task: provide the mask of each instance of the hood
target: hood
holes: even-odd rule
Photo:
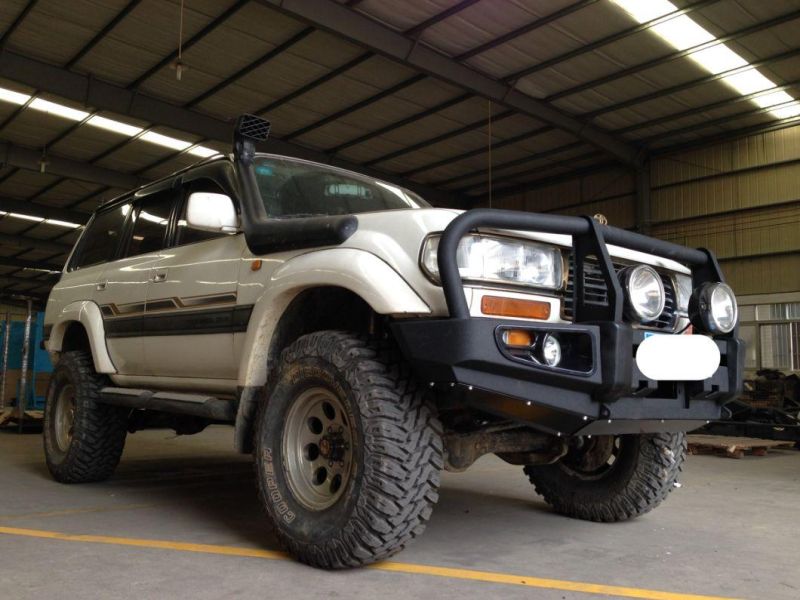
[[[343,246],[363,249],[379,256],[404,276],[410,273],[421,273],[418,264],[420,251],[423,241],[427,235],[442,232],[452,220],[465,211],[452,209],[429,208],[388,211],[358,214],[359,229]],[[687,267],[673,260],[628,249],[613,245],[608,245],[608,250],[611,257],[636,263],[644,264],[680,273],[691,274]],[[487,229],[479,229],[483,232],[532,240],[555,245],[564,248],[572,248],[572,236],[516,230]]]

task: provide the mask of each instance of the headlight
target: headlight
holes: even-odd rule
[[[626,308],[630,319],[645,322],[653,321],[661,315],[665,305],[665,295],[664,286],[661,278],[653,268],[643,265],[625,268],[621,273],[622,284],[626,291]]]
[[[688,308],[693,288],[693,284],[691,276],[683,274],[676,274],[674,280],[676,289],[678,314],[682,316],[688,316]]]
[[[734,293],[728,284],[707,282],[697,288],[690,299],[689,312],[692,323],[703,331],[714,334],[721,334],[728,333],[735,328],[738,317],[738,308]]]
[[[457,263],[461,277],[465,280],[513,284],[555,289],[560,288],[562,281],[562,261],[560,251],[556,248],[536,243],[516,239],[477,235],[466,236],[460,241],[457,252]],[[421,266],[428,276],[438,283],[439,279],[438,261],[438,247],[441,236],[430,236],[422,247]]]

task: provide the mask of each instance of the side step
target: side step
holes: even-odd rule
[[[223,400],[215,397],[199,394],[192,394],[173,392],[156,392],[149,390],[126,388],[106,387],[101,390],[100,402],[111,405],[139,409],[145,409],[170,413],[190,415],[218,421],[234,421],[236,417],[236,402],[232,400]]]

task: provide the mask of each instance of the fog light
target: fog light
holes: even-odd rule
[[[561,345],[557,338],[552,334],[546,334],[541,340],[535,353],[538,360],[542,363],[548,366],[553,367],[557,366],[561,361],[562,357]]]

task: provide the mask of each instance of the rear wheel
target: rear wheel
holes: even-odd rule
[[[404,365],[391,352],[368,339],[344,332],[324,331],[302,336],[283,353],[268,400],[260,409],[255,440],[257,477],[261,499],[282,544],[299,560],[317,567],[332,569],[354,567],[381,560],[401,550],[412,539],[422,533],[438,497],[439,474],[443,464],[440,424]]]
[[[612,522],[630,519],[650,511],[662,502],[674,487],[683,465],[686,453],[685,433],[657,433],[653,434],[583,437],[558,463],[542,466],[527,466],[523,469],[538,493],[559,513],[584,520]]]
[[[96,373],[89,352],[71,351],[62,354],[52,374],[45,405],[43,437],[46,463],[54,479],[63,483],[79,483],[105,480],[112,474],[120,459],[126,438],[126,421],[124,413],[120,409],[96,402],[106,379]]]

